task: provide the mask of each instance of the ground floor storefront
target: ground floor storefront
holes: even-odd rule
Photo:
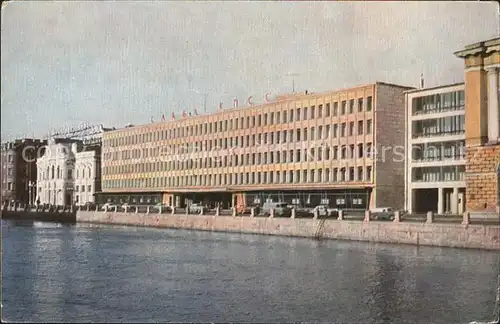
[[[204,191],[186,192],[167,192],[161,193],[157,192],[133,193],[100,193],[96,194],[96,201],[98,204],[111,203],[120,204],[127,203],[131,205],[153,205],[158,203],[162,203],[171,206],[183,208],[194,203],[204,205],[212,208],[218,206],[225,208],[248,206],[261,206],[267,202],[282,202],[299,207],[310,208],[320,205],[327,205],[333,208],[350,209],[369,209],[373,204],[372,188],[353,188],[351,189],[335,189],[293,190],[274,190],[238,191],[202,192]]]

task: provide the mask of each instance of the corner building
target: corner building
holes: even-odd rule
[[[103,133],[102,191],[98,202],[111,201],[116,203],[149,204],[160,202],[181,207],[191,202],[215,203],[222,202],[225,207],[261,204],[268,200],[279,201],[308,206],[326,203],[333,207],[362,209],[378,206],[404,207],[404,161],[405,127],[404,93],[409,87],[378,82],[373,84],[342,90],[313,94],[304,93],[278,97],[273,103],[221,111],[214,114],[124,128]]]
[[[500,79],[500,37],[465,46],[463,50],[456,52],[456,56],[463,59],[465,64],[465,113],[467,117],[465,125],[466,159],[466,209],[473,213],[500,213],[500,207]]]
[[[460,214],[464,212],[465,204],[465,105],[464,83],[456,84],[424,89],[412,90],[407,92],[406,107],[407,114],[406,119],[407,154],[406,171],[406,204],[405,209],[412,213],[424,213],[432,211],[438,214]]]

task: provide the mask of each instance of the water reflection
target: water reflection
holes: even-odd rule
[[[467,322],[474,319],[492,317],[496,271],[493,266],[500,260],[498,254],[489,252],[333,241],[322,241],[251,235],[147,229],[124,227],[63,227],[43,228],[2,222],[4,255],[3,290],[4,313],[9,320],[28,321],[140,321],[287,322],[291,321],[433,323]]]

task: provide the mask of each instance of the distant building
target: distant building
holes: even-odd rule
[[[101,172],[100,168],[101,150],[101,145],[100,140],[89,142],[76,139],[70,139],[52,138],[49,142],[46,149],[46,154],[38,160],[38,166],[39,176],[38,186],[40,202],[55,205],[85,204],[87,202],[95,202],[95,192],[100,190],[100,184]]]
[[[95,193],[101,191],[101,145],[89,145],[84,147],[83,152],[77,152],[75,158],[74,187],[74,202],[78,205],[82,205],[88,202],[95,203]]]
[[[425,213],[429,210],[439,214],[450,213],[454,214],[463,213],[465,206],[465,104],[464,83],[416,90],[411,90],[406,93],[406,150],[405,195],[406,199],[405,209],[412,213]]]
[[[221,202],[224,207],[261,204],[268,200],[279,201],[308,206],[327,204],[340,208],[362,209],[379,206],[402,208],[404,203],[404,93],[409,87],[378,82],[373,84],[322,93],[304,93],[279,97],[274,102],[248,107],[223,110],[210,115],[188,117],[178,120],[153,123],[103,133],[103,186],[102,201],[113,201],[117,203],[148,204],[163,202],[170,205],[183,206],[192,202]],[[379,151],[383,146],[390,150]]]
[[[76,155],[78,151],[82,146],[82,142],[78,140],[51,138],[48,143],[43,156],[39,158],[37,162],[38,172],[38,198],[42,204],[65,205],[69,205],[73,203],[74,179],[74,172],[76,160]]]
[[[1,150],[0,154],[1,158],[1,202],[12,201],[12,200],[27,203],[34,203],[37,192],[36,184],[37,180],[37,168],[36,163],[37,159],[43,152],[43,147],[47,142],[39,139],[27,139],[20,139],[1,144]]]
[[[465,129],[466,153],[466,186],[467,190],[466,201],[467,210],[473,212],[499,212],[500,206],[500,174],[499,170],[500,156],[500,107],[499,103],[500,81],[500,37],[466,46],[463,50],[456,52],[456,56],[464,59],[465,65],[465,113],[467,117]]]

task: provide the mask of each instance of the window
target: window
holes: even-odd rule
[[[358,112],[362,112],[363,110],[363,98],[359,98],[358,101]]]
[[[369,165],[366,169],[366,181],[371,181],[372,177],[372,167],[370,166]]]
[[[357,170],[357,179],[358,181],[362,181],[363,179],[363,167],[358,167]]]
[[[366,121],[366,132],[367,134],[371,134],[372,132],[372,120],[370,119]]]
[[[358,135],[362,135],[363,133],[363,121],[361,120],[362,121],[358,121],[357,130],[358,128]]]
[[[330,108],[330,103],[327,103],[325,107],[325,116],[328,117],[329,117],[331,113]]]
[[[340,135],[341,137],[345,137],[346,135],[346,123],[342,123],[341,126],[341,133]]]
[[[349,125],[349,136],[353,136],[354,134],[354,122],[350,122]]]
[[[333,111],[332,115],[334,116],[338,116],[338,102],[335,102],[333,105]]]
[[[372,109],[372,96],[368,96],[370,97],[367,97],[367,105],[366,109],[367,111],[371,111]]]
[[[324,117],[323,116],[323,105],[319,105],[318,108],[318,118]]]
[[[354,111],[354,99],[350,99],[352,100],[349,100],[349,114],[352,114]]]
[[[341,106],[341,113],[339,114],[344,115],[346,114],[346,101],[342,101]]]

